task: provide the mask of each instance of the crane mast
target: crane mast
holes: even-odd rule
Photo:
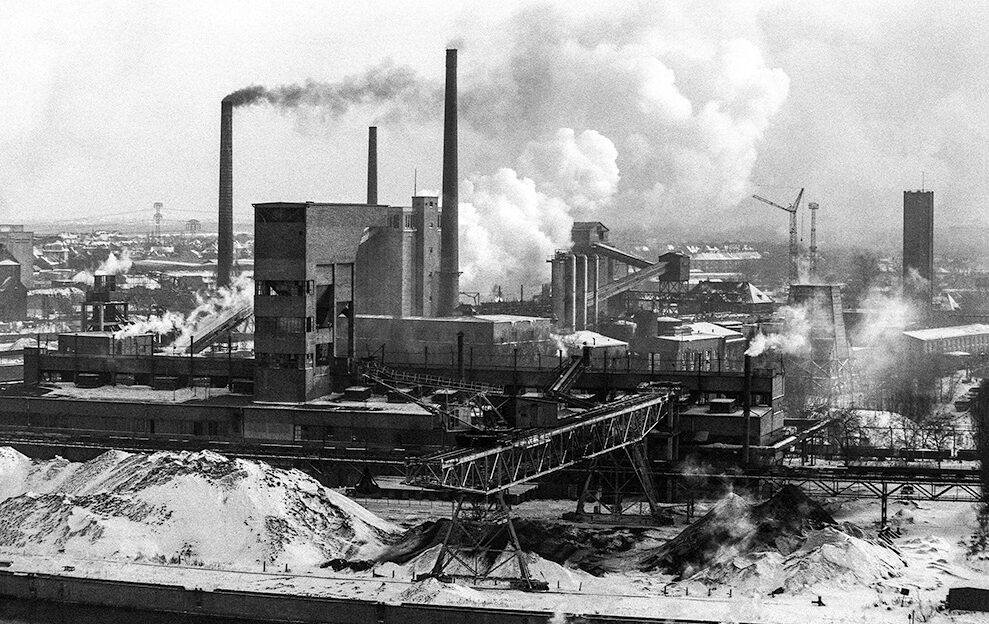
[[[817,211],[819,207],[818,203],[814,202],[810,202],[807,207],[811,212],[810,248],[809,246],[810,258],[810,276],[815,279],[817,278],[817,263],[818,259],[817,252],[816,217]]]
[[[797,212],[805,188],[801,188],[794,202],[787,207],[781,205],[758,195],[752,195],[753,198],[785,211],[789,213],[789,258],[790,262],[788,279],[789,283],[794,283],[797,279],[798,272],[797,261],[798,256],[797,219]]]

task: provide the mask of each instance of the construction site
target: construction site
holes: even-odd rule
[[[551,274],[547,298],[508,314],[472,309],[461,292],[459,242],[457,49],[446,51],[442,189],[439,196],[414,196],[407,207],[378,204],[378,134],[373,126],[368,133],[366,202],[255,202],[253,277],[233,274],[233,98],[220,102],[217,294],[180,325],[135,318],[114,274],[97,274],[78,310],[79,330],[41,337],[23,352],[23,380],[0,389],[0,443],[31,457],[85,462],[108,451],[134,454],[215,452],[233,460],[299,469],[321,487],[341,489],[380,515],[399,513],[402,502],[430,507],[400,539],[394,528],[370,561],[415,585],[468,583],[533,592],[561,591],[561,573],[548,574],[542,557],[586,570],[622,567],[597,548],[595,558],[572,556],[596,535],[629,536],[635,571],[671,575],[657,591],[677,601],[697,593],[728,600],[732,587],[793,595],[820,579],[781,577],[778,585],[747,575],[765,560],[734,569],[718,548],[737,547],[741,557],[770,549],[778,559],[819,547],[856,548],[884,574],[879,600],[889,600],[902,563],[882,547],[902,520],[904,506],[982,501],[973,424],[964,414],[978,396],[976,374],[989,342],[989,325],[933,324],[931,250],[907,239],[932,235],[933,193],[905,193],[904,214],[927,209],[932,224],[904,225],[905,272],[918,270],[928,286],[906,291],[922,313],[909,329],[870,343],[858,338],[868,324],[843,309],[841,286],[818,279],[817,202],[802,206],[804,189],[786,206],[760,196],[754,199],[789,213],[789,247],[785,301],[744,280],[691,280],[691,256],[674,250],[650,257],[623,249],[604,222],[574,221],[570,246],[546,258]],[[867,530],[848,530],[815,500],[855,503]],[[572,542],[550,553],[533,515],[548,523],[547,509]],[[667,621],[721,621],[713,607],[680,607]],[[908,412],[934,409],[936,404],[950,407],[952,420],[937,430]],[[808,257],[798,251],[797,214],[807,210],[812,222]],[[329,562],[356,574],[372,569],[350,551]],[[743,515],[756,527],[743,535],[723,526]],[[570,576],[564,589],[576,595],[595,580]],[[427,621],[460,621],[451,613],[415,616]],[[649,622],[645,607],[627,617]],[[925,609],[921,600],[899,614]],[[904,364],[891,374],[889,358]]]

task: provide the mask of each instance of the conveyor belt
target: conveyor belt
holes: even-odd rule
[[[607,404],[583,414],[579,420],[548,430],[525,434],[502,441],[496,447],[479,451],[475,449],[458,449],[416,460],[410,464],[408,483],[424,487],[431,487],[485,495],[491,495],[577,463],[639,442],[675,408],[676,402],[672,392],[637,395],[631,398]]]

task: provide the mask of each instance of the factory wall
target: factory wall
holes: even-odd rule
[[[256,204],[255,237],[255,304],[256,396],[261,401],[303,401],[325,395],[331,388],[331,371],[336,359],[351,356],[353,346],[351,316],[354,309],[388,306],[395,280],[395,267],[401,268],[400,235],[394,226],[400,218],[400,209],[360,204],[317,204],[309,202]]]
[[[508,315],[486,315],[482,316],[433,318],[421,317],[397,317],[377,315],[363,315],[358,317],[360,330],[358,338],[358,354],[369,354],[379,352],[384,344],[387,359],[400,358],[400,354],[419,357],[427,351],[437,357],[450,357],[457,345],[457,333],[463,332],[465,348],[477,358],[488,356],[512,356],[516,348],[523,354],[531,354],[538,351],[548,355],[556,354],[556,346],[550,337],[551,319],[532,317],[515,317]]]

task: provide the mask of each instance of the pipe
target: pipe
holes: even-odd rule
[[[367,205],[375,205],[378,203],[377,176],[377,129],[374,125],[368,128],[368,153],[367,176]]]
[[[743,392],[742,401],[744,425],[743,429],[742,460],[743,465],[746,466],[750,463],[750,446],[751,424],[751,394],[752,374],[751,365],[752,357],[748,355],[744,355]]]
[[[447,49],[446,54],[446,70],[443,151],[441,239],[440,274],[437,308],[437,316],[442,317],[455,315],[459,300],[459,228],[458,207],[459,201],[458,182],[457,89],[457,49]]]
[[[219,190],[218,223],[218,235],[217,286],[229,286],[230,282],[233,257],[232,210],[232,123],[233,105],[231,101],[223,100],[221,104],[220,135]]]

